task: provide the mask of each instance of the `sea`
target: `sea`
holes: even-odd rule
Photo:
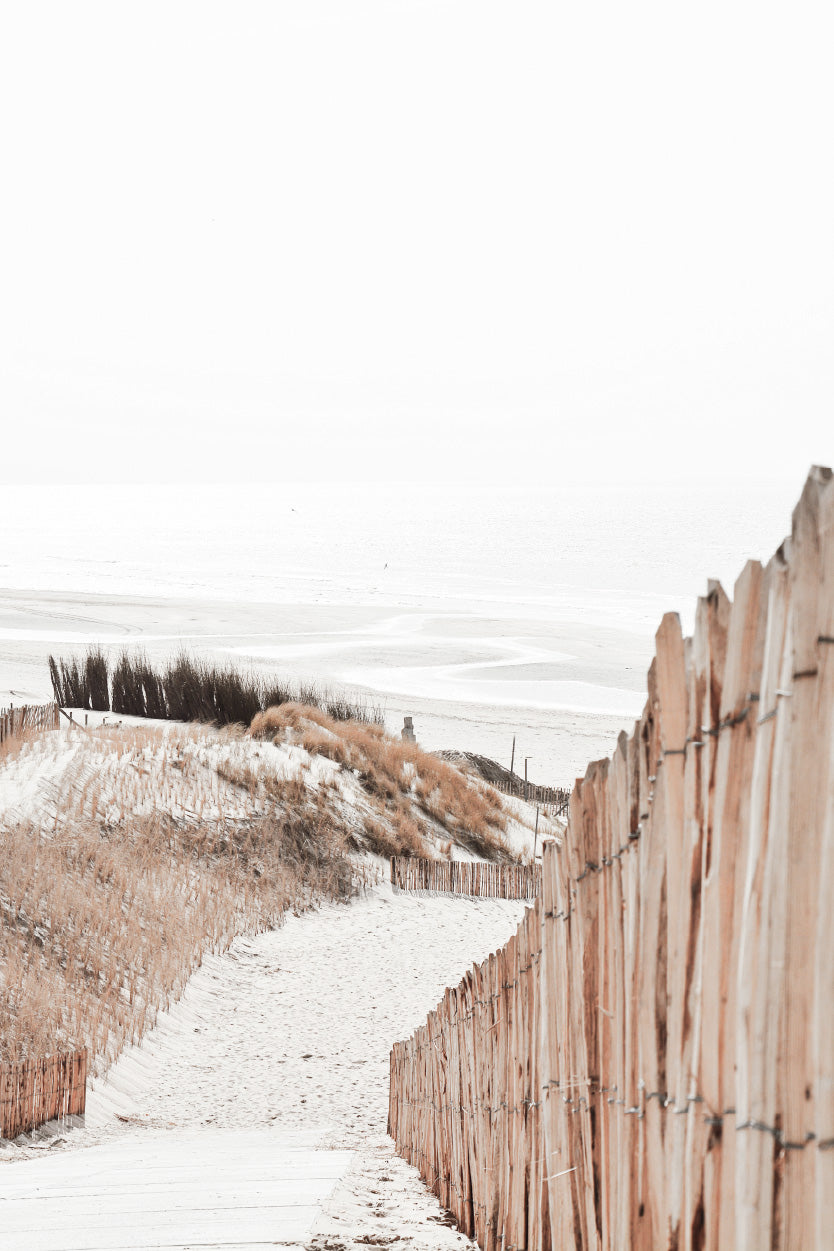
[[[159,660],[184,647],[237,665],[348,690],[380,709],[394,734],[411,715],[419,742],[428,749],[453,748],[486,754],[544,784],[571,785],[591,760],[611,753],[618,731],[631,728],[642,709],[655,632],[664,613],[677,612],[690,632],[697,598],[714,577],[729,591],[748,558],[768,560],[787,533],[802,483],[747,481],[585,484],[558,481],[550,485],[499,484],[329,483],[3,487],[0,541],[0,705],[50,697],[47,654],[68,655],[94,642],[114,651],[138,646]]]

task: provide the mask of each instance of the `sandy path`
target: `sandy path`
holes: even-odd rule
[[[444,1224],[442,1212],[412,1170],[394,1155],[386,1131],[390,1043],[409,1034],[469,965],[503,944],[518,924],[524,905],[509,902],[394,896],[386,884],[347,907],[329,906],[318,912],[291,918],[281,930],[239,941],[223,957],[208,957],[191,981],[181,1002],[165,1015],[141,1047],[129,1050],[89,1098],[86,1128],[69,1133],[63,1149],[159,1138],[161,1150],[203,1135],[261,1131],[273,1146],[353,1151],[352,1162],[304,1239],[283,1244],[332,1251],[369,1246],[424,1249],[460,1247],[468,1241]]]

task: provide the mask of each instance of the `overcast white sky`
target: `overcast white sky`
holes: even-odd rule
[[[830,3],[559,2],[555,0],[170,0],[129,4],[29,1],[5,4],[0,29],[0,481],[356,478],[601,477],[723,473],[802,480],[810,461],[834,461],[834,84]]]

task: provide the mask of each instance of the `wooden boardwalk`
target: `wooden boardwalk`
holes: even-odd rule
[[[45,1159],[0,1165],[0,1241],[4,1251],[134,1251],[163,1247],[171,1251],[196,1247],[257,1249],[306,1241],[325,1201],[351,1164],[352,1153],[287,1145],[286,1137],[264,1130],[204,1132],[185,1139],[181,1134],[153,1134],[73,1152],[54,1151]]]

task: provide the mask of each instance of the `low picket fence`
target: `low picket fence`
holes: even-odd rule
[[[524,900],[534,900],[541,892],[541,866],[474,861],[440,861],[394,856],[391,861],[391,880],[395,891],[457,894],[466,896]]]
[[[21,1062],[0,1064],[0,1138],[12,1139],[49,1121],[73,1115],[84,1115],[86,1102],[87,1050],[82,1050]]]
[[[540,786],[512,774],[511,778],[491,781],[490,784],[493,788],[506,795],[524,800],[539,807],[545,815],[552,817],[566,816],[569,808],[571,792],[569,789]]]
[[[24,705],[20,707],[0,710],[0,743],[10,738],[19,736],[25,732],[30,731],[57,729],[59,725],[60,715],[57,703],[41,705]]]

